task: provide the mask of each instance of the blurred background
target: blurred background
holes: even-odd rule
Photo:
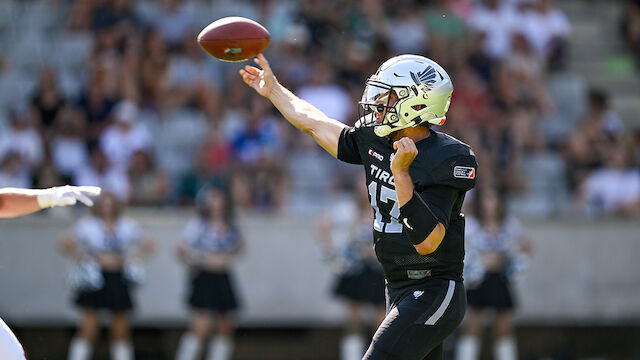
[[[244,16],[258,21],[270,31],[273,40],[265,52],[280,82],[336,120],[353,125],[365,81],[387,58],[404,53],[422,54],[440,63],[453,79],[454,93],[446,124],[440,129],[473,146],[480,165],[477,190],[498,193],[509,216],[518,219],[530,243],[526,268],[511,280],[517,305],[513,313],[520,359],[640,359],[640,266],[636,258],[640,248],[640,2],[629,0],[337,0],[333,1],[223,0],[1,0],[0,5],[0,187],[46,187],[67,184],[102,186],[126,206],[124,215],[138,223],[156,246],[145,265],[147,279],[133,291],[136,307],[131,315],[133,343],[137,359],[173,359],[182,332],[189,326],[188,269],[179,262],[175,249],[190,218],[195,217],[198,192],[205,186],[223,187],[231,196],[245,247],[231,268],[241,305],[236,314],[235,359],[337,359],[347,310],[332,292],[334,271],[318,241],[317,221],[357,194],[362,167],[339,163],[288,123],[263,99],[242,83],[237,71],[248,62],[224,63],[206,55],[194,40],[200,29],[224,16]],[[73,303],[67,275],[73,263],[59,253],[59,239],[88,210],[80,208],[49,210],[23,218],[0,221],[0,316],[12,327],[34,359],[64,359],[80,317]],[[493,359],[490,313],[480,335],[482,359]],[[95,346],[95,359],[108,359],[107,328]],[[468,196],[467,213],[473,217],[477,198],[472,191]],[[447,356],[453,358],[454,338],[447,344]]]

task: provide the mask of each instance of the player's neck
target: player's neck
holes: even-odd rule
[[[399,130],[394,135],[391,139],[392,141],[396,141],[404,137],[407,137],[411,139],[415,142],[425,139],[431,136],[431,132],[430,128],[425,127],[421,126],[417,126],[415,127],[411,127]]]

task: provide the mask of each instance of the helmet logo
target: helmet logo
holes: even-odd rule
[[[415,83],[415,84],[419,86],[424,84],[425,85],[434,83],[436,80],[436,72],[434,68],[430,66],[429,65],[426,69],[421,72],[416,73],[412,72],[410,72],[411,77]]]

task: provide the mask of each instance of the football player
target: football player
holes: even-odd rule
[[[31,213],[46,208],[57,206],[67,206],[76,204],[77,200],[88,206],[92,206],[93,202],[90,197],[99,195],[101,191],[100,187],[86,186],[64,186],[42,189],[0,188],[0,218],[8,218],[15,217]],[[0,318],[0,359],[22,360],[26,358],[22,347],[15,336],[4,322]]]
[[[443,359],[442,342],[462,321],[466,308],[465,293],[462,282],[464,250],[464,217],[461,210],[466,191],[474,187],[477,167],[475,156],[469,146],[450,136],[432,129],[430,125],[443,125],[453,90],[451,79],[443,68],[430,59],[415,55],[403,55],[386,60],[367,81],[360,104],[361,116],[353,128],[332,119],[279,84],[264,56],[260,53],[255,61],[259,67],[247,66],[239,71],[243,81],[263,96],[269,99],[290,123],[310,135],[330,154],[344,162],[364,165],[370,201],[374,212],[373,241],[376,254],[384,269],[387,289],[387,315],[375,334],[363,359]]]

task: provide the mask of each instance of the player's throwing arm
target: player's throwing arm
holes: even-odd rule
[[[346,125],[336,120],[329,118],[321,111],[307,102],[298,97],[279,83],[272,71],[266,58],[261,53],[253,60],[260,68],[247,65],[245,68],[240,70],[240,74],[244,82],[251,87],[259,94],[269,99],[273,104],[289,122],[299,129],[312,136],[314,140],[333,156],[337,158],[338,148],[338,143],[341,132],[346,126]]]

